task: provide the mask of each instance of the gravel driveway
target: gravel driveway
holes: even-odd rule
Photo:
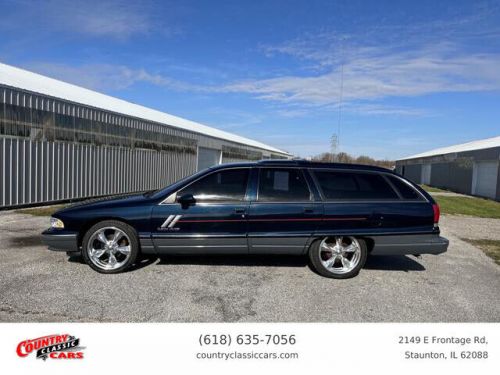
[[[441,227],[456,236],[461,238],[476,239],[500,240],[500,219],[493,219],[473,217],[463,216],[455,216],[445,215],[440,218]]]
[[[310,270],[304,257],[255,257],[251,256],[199,257],[169,257],[146,262],[133,271],[117,275],[100,275],[75,259],[68,260],[66,254],[48,251],[42,244],[39,233],[48,225],[48,218],[5,212],[0,213],[0,321],[118,321],[122,322],[169,321],[261,321],[379,322],[383,321],[406,322],[500,322],[500,268],[478,249],[463,241],[458,237],[498,238],[500,231],[500,220],[453,217],[442,217],[442,234],[450,239],[449,252],[439,256],[424,255],[420,258],[400,256],[372,257],[357,278],[346,280],[333,280],[321,277]]]

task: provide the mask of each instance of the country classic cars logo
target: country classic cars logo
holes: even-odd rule
[[[20,342],[17,347],[16,352],[19,357],[26,357],[31,353],[35,351],[36,353],[36,359],[43,359],[44,361],[48,358],[55,359],[84,359],[83,351],[84,347],[79,347],[80,339],[67,334],[58,335],[51,335],[32,339],[28,339]]]

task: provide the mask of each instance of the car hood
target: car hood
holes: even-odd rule
[[[107,208],[121,206],[127,206],[133,204],[144,202],[145,203],[151,199],[143,193],[131,193],[129,194],[124,194],[93,199],[87,200],[73,204],[63,209],[56,212],[56,214],[62,214],[77,210],[95,209],[102,208]]]

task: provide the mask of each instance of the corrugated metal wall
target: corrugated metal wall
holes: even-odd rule
[[[222,163],[232,163],[245,162],[249,162],[249,160],[243,159],[234,158],[222,157]]]
[[[226,150],[226,157],[221,162],[245,161],[271,157],[271,152],[246,145],[220,139],[162,124],[131,117],[14,88],[0,85],[0,208],[84,198],[146,190],[162,187],[196,171],[198,147],[221,150]],[[234,155],[248,155],[248,159],[233,159]]]
[[[396,171],[401,174],[417,183],[421,182],[420,174],[423,164],[431,164],[431,178],[430,185],[435,187],[442,188],[461,193],[470,194],[474,191],[473,182],[474,163],[496,161],[500,160],[500,147],[494,147],[492,148],[468,151],[413,159],[396,161]],[[500,201],[500,166],[498,166],[499,172],[496,184],[496,193],[495,200]]]
[[[471,194],[473,163],[471,159],[461,158],[454,161],[446,163],[433,163],[431,167],[431,180],[430,185],[435,187],[449,189],[460,193]]]
[[[0,138],[0,207],[23,205],[100,196],[153,189],[162,187],[196,171],[196,155],[189,153],[169,152],[139,149],[132,149],[71,143],[42,141],[34,141],[12,138]]]
[[[415,183],[420,184],[421,182],[421,174],[422,168],[421,164],[411,164],[407,165],[404,165],[404,172],[401,173],[407,178]]]

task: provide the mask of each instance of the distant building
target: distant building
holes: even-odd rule
[[[500,136],[490,138],[433,150],[401,159],[396,162],[396,171],[415,182],[466,194],[479,196],[494,199],[500,202]]]
[[[268,145],[194,122],[40,75],[0,63],[0,208],[77,199],[148,190],[162,187],[199,170],[220,163],[276,158],[291,158],[290,154]]]

